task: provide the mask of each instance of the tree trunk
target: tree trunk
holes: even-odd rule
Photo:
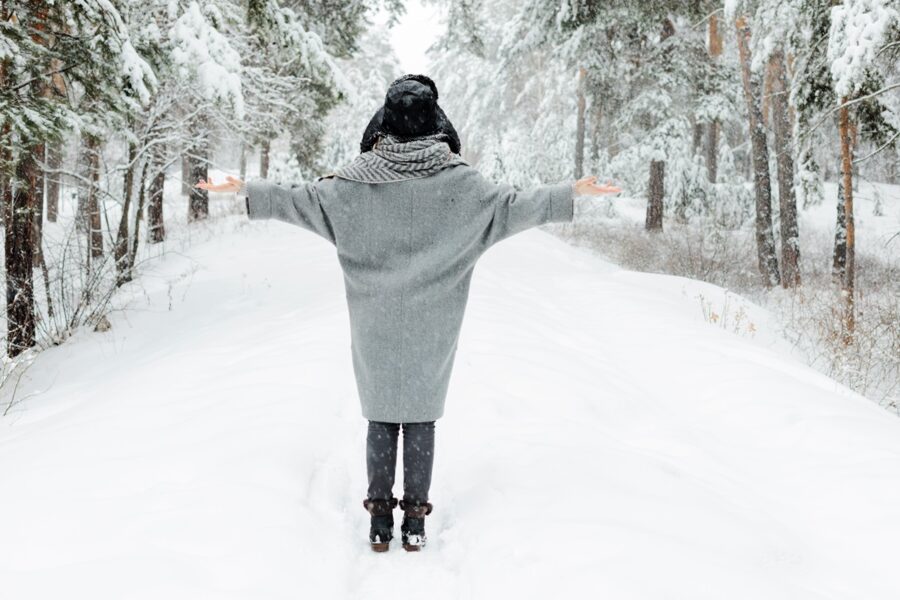
[[[664,193],[665,161],[652,160],[650,164],[650,176],[648,190],[648,200],[645,225],[645,228],[650,231],[661,231],[663,228],[663,203]]]
[[[768,129],[770,125],[771,101],[773,90],[773,79],[772,81],[773,71],[770,69],[766,69],[762,75],[762,90],[760,96],[761,104],[762,124],[764,129]]]
[[[35,181],[35,186],[33,192],[34,203],[33,218],[33,236],[32,240],[33,252],[33,266],[39,267],[43,259],[42,254],[42,227],[44,215],[44,195],[46,188],[46,174],[39,170],[39,175]],[[35,148],[36,155],[41,157],[42,162],[46,162],[46,148],[43,144]]]
[[[577,112],[574,166],[574,171],[575,179],[581,179],[583,176],[584,154],[585,126],[585,111],[586,107],[585,92],[585,85],[586,69],[580,66],[578,73],[577,88]]]
[[[602,132],[601,128],[602,114],[600,97],[595,93],[592,98],[592,109],[589,122],[590,126],[590,155],[594,165],[598,164],[602,142]]]
[[[239,177],[242,181],[246,181],[247,159],[247,146],[245,142],[242,142],[241,145],[240,157],[239,170]]]
[[[716,119],[707,123],[705,148],[707,173],[709,182],[715,183],[717,179],[717,165],[718,149],[719,123]],[[711,60],[715,63],[722,52],[722,36],[718,27],[718,20],[716,14],[712,14],[709,19],[708,36],[708,51]]]
[[[843,106],[839,110],[839,129],[841,149],[842,177],[846,239],[846,261],[843,280],[842,291],[844,299],[844,310],[842,328],[844,344],[852,344],[855,327],[855,232],[852,183],[853,179],[853,162],[851,140],[851,125],[849,113],[849,108],[845,105],[849,99],[845,97],[840,100]]]
[[[137,165],[137,149],[135,143],[129,143],[128,154],[128,163],[123,182],[123,194],[124,200],[114,248],[114,257],[117,276],[117,287],[131,279],[128,274],[129,268],[128,254],[129,250],[129,233],[128,222],[130,214],[134,184],[134,176]]]
[[[165,230],[163,214],[163,197],[165,178],[164,152],[160,149],[153,162],[153,172],[151,181],[149,185],[148,222],[148,241],[151,243],[159,243],[165,241]]]
[[[888,163],[886,177],[886,182],[892,185],[896,185],[900,182],[900,178],[898,178],[898,161],[900,161],[900,144],[894,144],[894,155],[898,158],[894,160],[888,160]]]
[[[833,253],[832,274],[832,278],[835,284],[842,284],[844,278],[846,262],[846,251],[847,247],[846,242],[846,226],[845,209],[843,189],[843,181],[838,185],[837,196],[837,210],[836,229]]]
[[[850,138],[851,158],[853,151],[858,145],[858,128],[856,122],[848,117],[849,123]],[[855,191],[859,192],[859,164],[851,161],[852,167],[852,181]]]
[[[92,142],[87,134],[83,134],[79,151],[79,156],[76,167],[79,177],[75,179],[77,187],[76,196],[77,194],[75,221],[77,232],[85,234],[89,231],[88,218],[88,197],[90,190],[92,156],[91,145]]]
[[[705,154],[706,156],[706,164],[708,179],[709,183],[715,183],[717,179],[718,136],[719,132],[719,122],[715,120],[708,123],[706,129]]]
[[[260,178],[264,179],[268,177],[270,150],[270,141],[267,139],[260,144]]]
[[[141,176],[139,184],[139,194],[134,223],[134,232],[131,249],[129,253],[128,262],[128,276],[130,281],[132,277],[137,254],[139,250],[140,231],[140,223],[142,219],[146,198],[146,182],[148,173],[150,166],[150,160],[146,160],[141,171]]]
[[[799,236],[796,199],[794,188],[794,172],[792,126],[787,98],[788,94],[783,53],[777,51],[771,56],[769,65],[771,70],[772,94],[771,107],[778,175],[780,217],[782,285],[786,288],[798,287],[801,282],[799,263],[800,259]]]
[[[99,160],[100,148],[99,141],[89,136],[88,148],[89,156],[89,171],[88,175],[89,183],[85,208],[87,218],[90,254],[91,260],[103,256],[103,246],[102,227],[99,196]]]
[[[33,273],[34,253],[33,223],[36,201],[35,192],[38,187],[39,172],[33,153],[41,149],[37,147],[30,152],[23,152],[16,166],[16,185],[6,187],[5,242],[5,262],[7,285],[7,352],[10,357],[16,356],[35,344],[35,319]]]
[[[183,154],[181,163],[182,167],[182,195],[190,196],[192,187],[191,180],[191,161],[189,156],[190,148],[187,153]]]
[[[708,53],[711,58],[716,59],[721,55],[723,47],[723,39],[718,27],[718,21],[717,14],[713,13],[708,20]]]
[[[696,119],[692,125],[692,147],[694,155],[698,154],[701,150],[703,143],[704,124]]]
[[[208,191],[196,187],[196,185],[201,179],[206,180],[208,177],[208,166],[207,162],[208,150],[206,140],[202,140],[192,149],[191,172],[189,181],[191,186],[189,205],[189,221],[195,221],[207,219],[209,212],[208,195]]]
[[[773,230],[771,204],[771,184],[769,170],[766,133],[762,123],[762,116],[759,99],[760,84],[757,78],[752,76],[750,70],[749,38],[750,32],[744,18],[742,17],[736,20],[737,38],[740,59],[743,85],[748,108],[756,205],[756,237],[759,269],[765,286],[770,288],[781,283]]]
[[[56,222],[58,217],[59,208],[60,186],[60,174],[56,172],[60,169],[61,163],[61,150],[57,144],[47,144],[47,162],[50,173],[46,177],[46,220],[50,222]]]
[[[649,170],[648,200],[645,223],[645,229],[649,231],[661,231],[663,227],[663,201],[664,197],[665,161],[651,160]],[[664,42],[675,33],[674,23],[668,18],[664,18],[662,25],[662,31],[659,42]]]

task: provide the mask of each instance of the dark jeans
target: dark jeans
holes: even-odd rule
[[[402,423],[403,435],[403,447],[404,501],[427,503],[432,473],[434,449],[434,430],[435,422]],[[392,499],[397,456],[398,436],[402,424],[369,421],[367,439],[368,499]]]

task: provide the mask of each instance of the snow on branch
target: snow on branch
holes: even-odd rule
[[[142,58],[135,49],[130,40],[126,40],[122,43],[121,50],[122,72],[142,104],[146,106],[150,101],[151,91],[159,85],[154,73],[147,61]]]
[[[106,22],[106,42],[116,54],[120,63],[120,72],[142,104],[146,105],[150,102],[151,93],[158,85],[157,79],[150,65],[136,50],[131,41],[128,28],[120,12],[113,2],[109,0],[94,0],[90,2],[82,2],[78,5],[84,12],[86,22]]]
[[[887,41],[886,37],[892,26],[900,20],[900,14],[894,6],[892,0],[846,0],[831,9],[831,26],[827,53],[835,89],[838,96],[847,96],[859,91],[866,78],[867,71],[872,65],[878,53]]]
[[[199,90],[204,97],[210,100],[220,100],[231,104],[238,119],[244,116],[244,102],[241,85],[241,55],[229,42],[226,36],[215,28],[203,14],[197,2],[191,2],[186,11],[175,21],[171,34],[174,45],[172,52],[173,61],[185,76],[193,75],[199,85]]]

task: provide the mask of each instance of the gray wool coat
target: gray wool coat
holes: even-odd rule
[[[517,233],[548,222],[564,222],[573,220],[574,181],[539,187],[530,191],[517,191],[510,185],[492,183],[467,164],[448,167],[428,177],[385,183],[364,183],[333,177],[288,187],[261,179],[245,184],[249,219],[277,219],[313,231],[335,245],[343,272],[350,320],[352,362],[364,419],[397,423],[433,421],[442,416],[475,261],[492,245]]]

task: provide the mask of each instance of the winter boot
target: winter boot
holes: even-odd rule
[[[426,540],[426,536],[424,526],[424,517],[432,512],[432,504],[427,502],[411,502],[403,500],[398,503],[405,513],[401,525],[401,537],[403,548],[407,551],[418,551],[425,546]]]
[[[392,511],[398,504],[397,498],[392,498],[388,500],[380,499],[365,499],[363,505],[371,515],[371,521],[369,537],[371,544],[372,550],[376,552],[384,552],[389,550],[389,543],[393,537],[393,527],[394,523]]]

